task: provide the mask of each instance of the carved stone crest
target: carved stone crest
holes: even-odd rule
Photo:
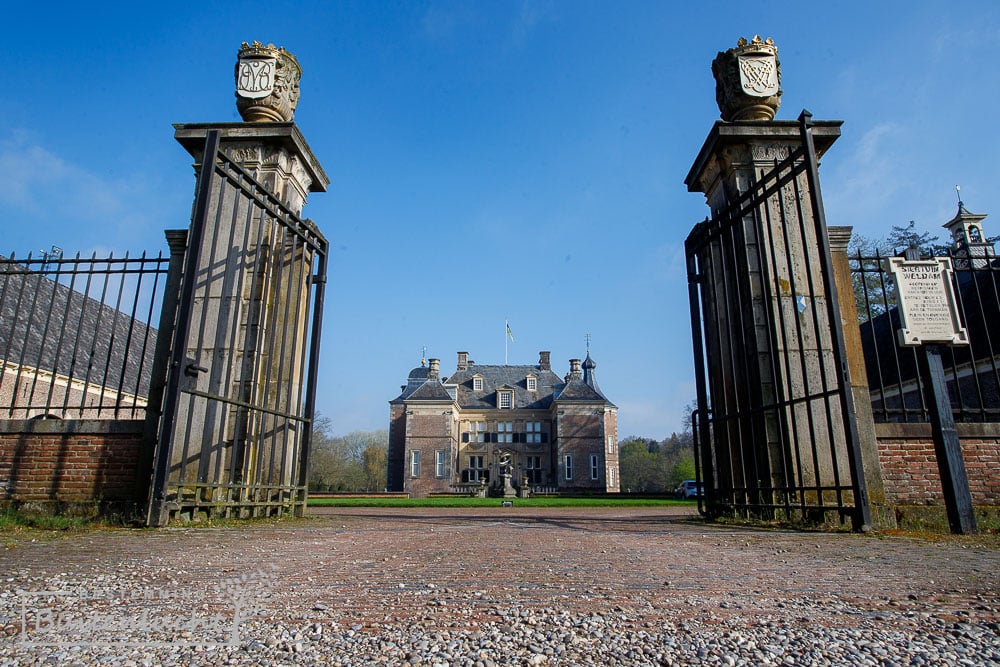
[[[719,52],[712,64],[713,73],[716,80],[716,95],[722,118],[727,121],[772,120],[780,104],[780,64],[777,58],[777,48],[771,38],[764,40],[757,34],[749,41],[741,37],[735,49]]]
[[[245,122],[292,122],[299,97],[299,81],[301,77],[301,68],[295,56],[281,47],[255,41],[251,44],[242,43],[235,70],[237,108]]]
[[[245,98],[258,99],[266,97],[273,92],[277,60],[273,58],[242,58],[238,61],[236,78],[237,88],[237,95]]]
[[[771,55],[758,56],[754,55],[742,55],[738,57],[741,88],[747,95],[766,97],[777,94],[779,90],[777,74],[777,62],[775,56]]]

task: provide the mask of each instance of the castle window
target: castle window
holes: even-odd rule
[[[564,460],[564,476],[566,480],[572,480],[573,476],[573,462],[572,455],[566,454]]]
[[[468,475],[468,482],[479,482],[486,479],[486,472],[484,462],[484,456],[480,455],[469,456]]]
[[[599,456],[596,454],[590,454],[590,476],[591,480],[599,480]]]
[[[528,455],[526,458],[526,476],[531,484],[541,484],[542,482],[541,457],[537,455]]]
[[[528,391],[537,391],[537,380],[535,376],[529,375],[526,379],[526,387]]]
[[[513,443],[513,422],[497,422],[497,443]]]
[[[972,243],[982,243],[982,237],[979,228],[975,226],[969,226],[969,238]]]
[[[435,452],[436,461],[435,459],[435,471],[436,477],[441,478],[445,477],[446,463],[446,452],[443,450],[439,450]]]
[[[483,391],[483,378],[476,375],[473,379],[473,391]]]
[[[508,409],[512,408],[513,404],[513,392],[505,390],[505,391],[498,391],[499,403],[499,409]]]
[[[617,444],[615,436],[609,435],[607,438],[607,452],[610,454],[617,454]]]
[[[537,443],[541,443],[541,422],[525,422],[525,442],[530,444]]]
[[[616,472],[614,467],[610,467],[608,471],[608,487],[614,487],[615,483],[615,476]]]
[[[420,471],[420,451],[415,450],[411,452],[411,477],[419,477]]]
[[[471,442],[482,443],[486,442],[486,438],[487,426],[486,422],[470,422],[470,429],[472,434],[471,438]]]

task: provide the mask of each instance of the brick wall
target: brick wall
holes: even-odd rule
[[[0,501],[89,503],[95,501],[136,501],[140,481],[138,467],[142,449],[142,421],[114,421],[10,420],[0,422]]]
[[[591,480],[590,454],[596,454],[599,458],[599,472],[604,473],[604,453],[606,449],[604,435],[604,416],[602,411],[596,414],[593,405],[582,408],[562,408],[557,420],[558,464],[558,473],[559,485],[565,489],[596,490],[604,490],[606,481],[602,478],[597,480]],[[573,477],[570,481],[565,478],[565,455],[571,455],[573,462]]]
[[[387,490],[394,492],[402,492],[404,487],[405,444],[406,434],[406,421],[405,406],[401,404],[395,404],[390,406],[389,442],[387,460]]]
[[[446,473],[444,477],[437,477],[435,467],[436,452],[444,450],[446,462],[450,462],[455,442],[455,426],[451,410],[438,409],[425,412],[414,410],[406,416],[406,457],[403,476],[404,480],[404,490],[410,493],[412,497],[424,497],[433,492],[448,492],[451,486],[450,467],[446,465]],[[411,466],[413,451],[420,451],[419,477],[413,477]]]
[[[893,505],[943,505],[944,501],[930,425],[926,424],[876,424],[879,456],[888,502]],[[958,424],[957,428],[960,440],[973,503],[977,506],[1000,506],[1000,424]]]

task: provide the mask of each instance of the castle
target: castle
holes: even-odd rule
[[[436,493],[459,492],[513,496],[542,492],[618,493],[619,489],[617,425],[617,407],[607,399],[597,384],[594,363],[588,351],[585,360],[570,359],[570,370],[562,379],[551,370],[549,351],[541,351],[537,365],[476,365],[466,352],[458,352],[456,371],[449,377],[441,377],[439,358],[412,369],[399,396],[390,401],[388,491],[407,492],[414,498]]]

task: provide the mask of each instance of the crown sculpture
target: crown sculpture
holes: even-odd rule
[[[780,105],[780,84],[781,72],[777,54],[778,50],[771,38],[763,40],[757,34],[749,42],[741,36],[736,47],[719,53],[711,65],[716,82],[716,96],[722,119],[726,121],[769,121],[773,119]]]
[[[264,45],[257,41],[250,44],[243,42],[239,51],[235,72],[237,109],[245,122],[292,122],[299,97],[299,83],[301,75],[301,68],[296,58],[282,47],[276,47],[272,44]]]

